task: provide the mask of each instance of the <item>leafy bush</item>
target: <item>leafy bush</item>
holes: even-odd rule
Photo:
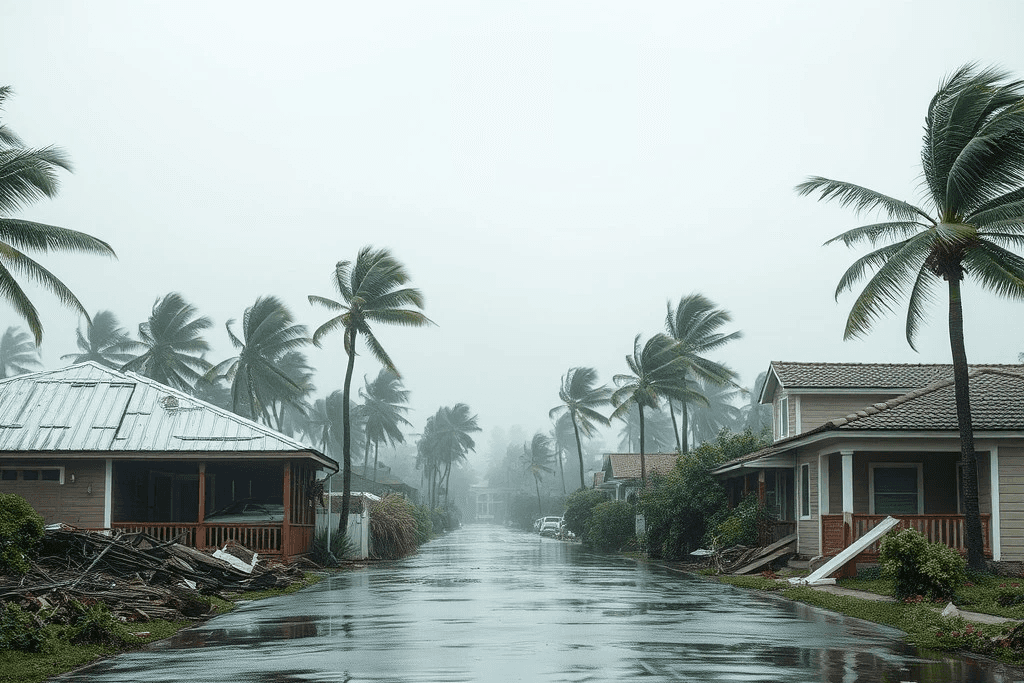
[[[950,599],[966,578],[966,561],[955,551],[941,543],[930,543],[924,535],[913,529],[908,528],[895,532],[891,532],[884,537],[881,543],[879,561],[883,575],[894,580],[894,595],[900,599],[919,595],[928,598]]]
[[[421,545],[430,540],[433,536],[433,527],[432,516],[429,509],[424,506],[416,506],[412,512],[416,522],[416,539],[417,545]]]
[[[35,555],[41,544],[44,532],[43,518],[31,507],[25,499],[13,494],[0,494],[0,574],[21,576],[28,572],[30,567],[28,559]]]
[[[414,506],[407,500],[398,494],[390,494],[369,505],[371,554],[378,559],[397,559],[413,553],[417,547],[417,522],[414,512]]]
[[[594,507],[609,500],[607,495],[600,491],[592,489],[580,489],[570,495],[567,500],[564,516],[566,528],[582,540],[586,542],[586,534],[592,518]]]
[[[37,652],[44,651],[47,640],[47,633],[41,620],[35,615],[22,609],[17,603],[0,603],[0,650],[18,650],[28,652]]]
[[[767,512],[763,506],[759,504],[756,494],[751,494],[745,497],[734,509],[720,511],[711,517],[708,531],[704,540],[704,546],[716,548],[731,547],[737,545],[755,546],[758,542],[760,524],[767,519]]]
[[[585,533],[585,543],[599,551],[612,552],[620,550],[635,538],[635,519],[636,513],[633,505],[623,501],[606,501],[596,505],[593,509],[590,523]]]
[[[333,529],[330,538],[330,548],[328,549],[327,530],[315,534],[310,554],[310,559],[323,567],[337,567],[340,560],[352,554],[354,547],[346,535],[338,533]]]

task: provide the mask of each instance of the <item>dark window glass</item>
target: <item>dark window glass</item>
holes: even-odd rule
[[[22,470],[22,476],[23,480],[39,480],[39,470]]]
[[[918,514],[918,494],[917,487],[918,471],[916,467],[875,467],[874,472],[874,502],[875,514],[882,514],[891,515],[895,514],[912,515]]]
[[[45,469],[41,471],[41,479],[45,481],[60,481],[60,471],[57,469]]]
[[[9,469],[0,470],[0,480],[10,481],[11,480],[17,480],[17,470]]]

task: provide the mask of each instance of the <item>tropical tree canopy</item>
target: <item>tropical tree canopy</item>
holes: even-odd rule
[[[983,545],[963,327],[961,282],[968,278],[997,295],[1019,300],[1024,299],[1024,260],[1012,250],[1024,246],[1024,81],[1012,80],[1006,72],[966,64],[943,81],[928,107],[921,159],[924,202],[913,204],[856,184],[815,176],[795,188],[802,195],[817,194],[821,201],[834,201],[857,212],[875,212],[881,219],[846,231],[825,244],[866,245],[873,249],[847,269],[836,287],[836,297],[867,279],[850,310],[843,337],[847,339],[865,335],[877,320],[906,301],[905,337],[912,348],[926,318],[927,306],[935,300],[944,281],[948,297],[948,320],[964,475],[962,479],[968,561],[973,568],[984,568]]]
[[[572,367],[562,378],[558,396],[562,403],[549,411],[549,416],[553,419],[568,415],[574,431],[580,470],[580,488],[585,488],[581,435],[589,438],[593,436],[598,425],[609,426],[610,419],[598,411],[611,403],[611,390],[603,385],[597,386],[597,371],[588,367]]]
[[[121,368],[136,356],[133,352],[143,347],[139,342],[132,340],[127,329],[123,328],[114,313],[108,310],[101,310],[90,320],[85,320],[85,331],[80,326],[77,330],[77,346],[80,353],[61,356],[62,360],[69,360],[74,363],[92,361],[113,369]]]
[[[662,453],[675,451],[677,436],[674,429],[671,417],[663,408],[645,409],[644,414],[644,453]],[[636,453],[640,451],[639,407],[635,404],[631,404],[626,412],[619,414],[616,418],[622,423],[618,433],[619,439],[617,447],[620,452],[629,453]]]
[[[207,374],[223,376],[231,388],[233,411],[246,417],[274,426],[272,409],[278,403],[298,404],[304,396],[305,387],[296,382],[282,366],[282,361],[288,354],[296,352],[310,342],[305,325],[296,324],[290,310],[276,296],[258,297],[252,306],[247,308],[242,316],[241,339],[232,330],[235,320],[229,320],[225,325],[230,342],[239,352],[237,356],[227,359],[210,369]],[[293,364],[298,359],[292,357]]]
[[[17,315],[24,319],[37,345],[42,342],[43,326],[37,310],[15,277],[21,276],[49,291],[64,305],[76,310],[88,320],[88,314],[83,305],[65,284],[25,252],[68,252],[95,253],[115,257],[114,251],[106,242],[81,232],[13,217],[12,214],[38,199],[56,196],[59,185],[57,175],[60,170],[71,171],[71,164],[64,151],[56,147],[30,148],[7,126],[0,121],[0,297],[10,303]],[[8,86],[0,86],[0,111],[13,90]]]
[[[135,371],[158,382],[190,392],[195,384],[212,366],[201,356],[209,350],[208,342],[202,337],[202,331],[211,327],[213,322],[207,317],[198,315],[197,309],[178,293],[169,293],[155,302],[149,319],[138,327],[141,344],[146,350],[143,354],[125,364],[122,369],[128,371]]]
[[[38,349],[30,334],[14,326],[7,328],[0,340],[0,379],[11,377],[31,372],[42,367]]]
[[[536,432],[529,443],[524,443],[521,462],[525,470],[533,476],[537,493],[539,514],[543,515],[543,509],[540,488],[540,482],[544,473],[550,474],[555,472],[551,466],[554,455],[551,445],[551,439],[541,432]]]
[[[417,469],[423,469],[431,483],[432,497],[436,503],[436,490],[443,482],[447,501],[447,489],[452,468],[466,459],[467,453],[475,451],[476,445],[470,434],[480,431],[477,415],[472,415],[468,404],[460,403],[450,407],[443,406],[427,420],[423,433],[417,445]]]
[[[402,427],[412,426],[405,416],[409,409],[404,404],[408,403],[409,391],[403,388],[401,379],[393,372],[383,367],[373,381],[364,376],[364,387],[359,390],[366,421],[365,426],[368,455],[370,443],[373,445],[374,455],[373,474],[376,482],[377,460],[380,442],[389,443],[393,446],[405,442]]]

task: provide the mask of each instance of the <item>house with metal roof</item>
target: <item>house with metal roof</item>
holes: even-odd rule
[[[964,523],[961,489],[960,443],[951,365],[924,365],[772,362],[760,401],[774,407],[773,445],[721,465],[713,473],[726,483],[732,502],[754,492],[779,521],[780,533],[797,533],[799,554],[808,557],[836,555],[890,515],[939,542],[964,550]],[[1024,561],[1024,367],[1017,365],[972,366],[969,375],[985,554],[996,561]],[[861,557],[868,561],[877,556],[877,544]]]
[[[631,500],[641,489],[641,465],[639,453],[610,453],[604,455],[600,482],[595,474],[595,489],[604,491],[614,500]],[[674,468],[679,457],[678,453],[653,453],[644,455],[644,464],[647,478],[655,474],[666,474]]]
[[[162,540],[173,540],[206,550],[233,540],[260,554],[288,558],[307,552],[313,540],[318,471],[337,472],[337,463],[316,449],[262,425],[134,373],[122,373],[89,361],[61,369],[27,374],[0,381],[0,492],[21,495],[49,522],[89,529],[143,531]]]

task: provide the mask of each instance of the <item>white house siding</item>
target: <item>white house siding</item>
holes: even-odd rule
[[[998,460],[1000,491],[999,501],[1000,519],[1001,559],[1007,561],[1024,561],[1024,448],[1000,447]]]
[[[846,416],[873,404],[895,397],[897,394],[857,394],[853,395],[845,394],[800,394],[801,422],[800,434],[820,426],[828,421]]]
[[[818,496],[818,469],[817,458],[798,454],[796,460],[795,481],[795,487],[797,494],[796,503],[798,543],[797,551],[799,555],[812,557],[820,554]],[[801,519],[802,481],[801,466],[805,463],[809,464],[809,496],[811,519]]]

